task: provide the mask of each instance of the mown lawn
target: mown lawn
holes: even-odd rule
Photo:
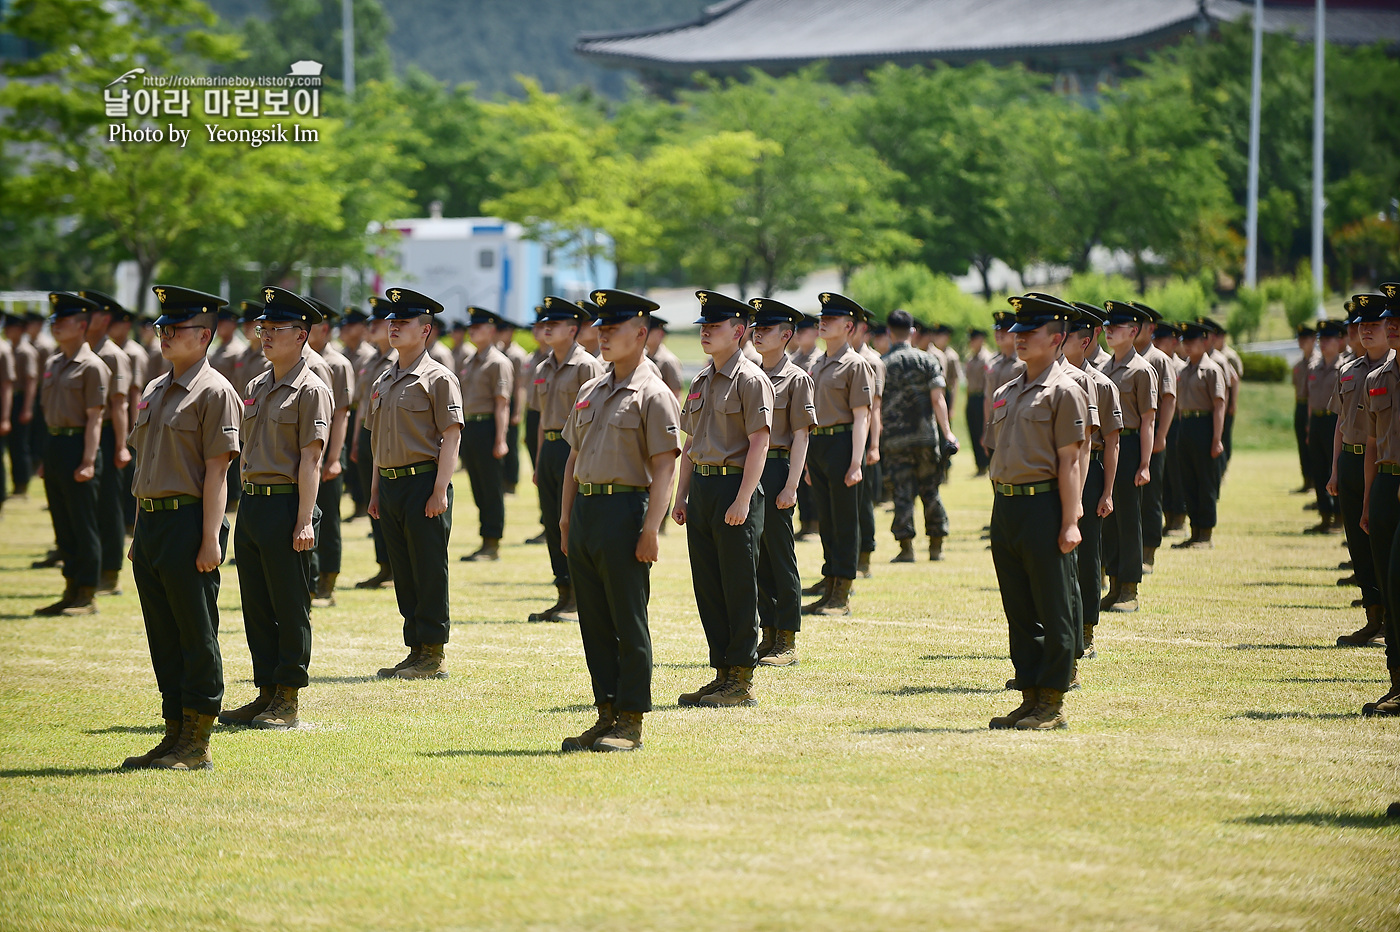
[[[118,773],[113,765],[156,741],[159,711],[135,591],[103,601],[100,616],[57,621],[29,615],[60,587],[58,571],[27,569],[50,537],[39,499],[7,504],[0,543],[0,928],[11,929],[985,929],[1393,929],[1400,925],[1394,873],[1400,826],[1382,815],[1399,793],[1400,722],[1361,720],[1357,708],[1380,693],[1382,651],[1331,647],[1360,617],[1336,585],[1339,540],[1308,537],[1292,452],[1242,450],[1230,470],[1214,552],[1162,552],[1136,615],[1108,617],[1068,707],[1071,729],[1047,735],[987,731],[986,720],[1010,707],[1006,634],[989,555],[980,537],[991,495],[961,462],[946,493],[955,529],[943,564],[887,565],[894,546],[882,536],[874,580],[858,582],[852,618],[811,623],[800,638],[801,665],[759,674],[760,706],[734,711],[677,710],[674,697],[708,679],[681,533],[672,527],[652,579],[656,712],[648,716],[643,753],[558,755],[558,740],[588,724],[589,692],[576,625],[525,624],[528,612],[552,601],[544,548],[520,543],[537,529],[530,487],[509,502],[507,544],[500,564],[454,564],[452,679],[418,684],[376,681],[374,669],[403,655],[391,592],[339,591],[337,608],[316,611],[312,686],[303,693],[304,728],[287,734],[217,729],[213,774]],[[229,704],[252,693],[234,569],[225,568],[221,607]],[[364,521],[347,526],[346,586],[370,572],[372,553]],[[460,480],[453,556],[475,548],[475,513]],[[810,579],[820,547],[804,542],[798,555]]]

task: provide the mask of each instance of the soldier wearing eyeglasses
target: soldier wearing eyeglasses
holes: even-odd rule
[[[271,368],[250,381],[243,398],[241,476],[243,498],[234,538],[244,621],[259,696],[239,708],[219,715],[222,723],[286,730],[299,724],[299,691],[308,684],[311,643],[312,556],[321,514],[317,503],[322,455],[330,429],[331,401],[328,386],[313,372],[304,354],[311,327],[322,320],[319,309],[292,292],[270,286],[263,288],[264,310],[256,319],[259,345]]]
[[[147,753],[126,759],[123,767],[186,770],[213,768],[208,742],[223,696],[222,662],[218,642],[219,567],[225,555],[229,525],[224,516],[228,461],[239,453],[240,402],[231,384],[205,358],[223,299],[185,288],[156,286],[163,315],[155,322],[163,359],[173,368],[149,384],[139,402],[130,440],[137,453],[134,486],[139,511],[129,555],[142,610],[165,723],[165,737]]]

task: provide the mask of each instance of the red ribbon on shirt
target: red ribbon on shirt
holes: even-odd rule
[[[533,381],[533,384],[544,384],[547,380],[544,378],[538,378]]]
[[[1384,387],[1380,387],[1376,388],[1368,389],[1369,395],[1374,396],[1384,395],[1388,393],[1388,388]]]
[[[701,397],[701,392],[695,392],[688,395],[687,398],[689,400],[693,400],[697,399]]]
[[[994,402],[993,409],[999,408],[1007,404],[1007,399],[1003,398]]]
[[[589,400],[586,400],[575,403],[575,409],[581,409],[585,408],[589,406]]]

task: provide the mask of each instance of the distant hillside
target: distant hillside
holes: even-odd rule
[[[380,0],[395,29],[388,39],[398,71],[410,63],[449,83],[475,82],[480,96],[489,97],[499,92],[517,93],[516,73],[534,77],[548,90],[559,91],[585,84],[608,97],[624,94],[627,75],[584,62],[571,49],[579,33],[642,28],[694,19],[711,0],[450,0]],[[230,23],[239,23],[247,16],[265,16],[265,0],[208,0],[217,13]]]

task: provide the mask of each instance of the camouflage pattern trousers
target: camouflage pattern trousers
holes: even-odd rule
[[[926,533],[930,536],[947,537],[949,527],[947,514],[939,493],[939,487],[945,477],[945,471],[936,449],[931,446],[919,446],[900,449],[888,450],[881,458],[889,478],[894,506],[894,516],[891,529],[896,540],[910,540],[915,537],[914,510],[916,497],[923,500]]]

